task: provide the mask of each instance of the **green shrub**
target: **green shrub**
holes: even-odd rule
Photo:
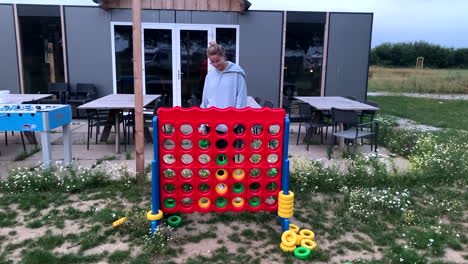
[[[61,162],[57,162],[49,168],[43,165],[33,168],[19,168],[11,170],[6,180],[3,184],[4,189],[11,192],[42,192],[47,191],[74,192],[84,190],[90,187],[94,188],[100,186],[106,185],[109,181],[109,175],[102,169],[98,167],[98,168],[91,169],[78,166],[64,166]]]

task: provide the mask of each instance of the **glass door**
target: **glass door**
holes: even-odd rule
[[[178,81],[179,85],[178,89],[180,101],[178,105],[184,107],[199,106],[201,102],[205,78],[208,71],[208,65],[207,50],[211,32],[210,28],[195,27],[197,28],[179,28],[178,31],[179,42],[178,49],[179,53],[178,74]]]
[[[157,94],[161,95],[163,105],[168,106],[172,106],[173,104],[174,92],[173,94],[174,78],[173,64],[174,59],[173,44],[173,30],[170,28],[143,28],[143,36],[144,80],[144,90],[146,94]]]

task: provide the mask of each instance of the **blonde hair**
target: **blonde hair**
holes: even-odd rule
[[[225,57],[225,50],[220,44],[219,46],[215,40],[213,40],[209,42],[209,47],[207,50],[207,55],[210,56],[216,55],[220,56]]]

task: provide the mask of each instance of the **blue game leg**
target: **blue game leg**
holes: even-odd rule
[[[285,117],[284,131],[283,136],[284,136],[283,141],[283,150],[282,183],[282,190],[285,195],[289,194],[289,167],[290,163],[288,157],[289,132],[290,126],[290,121],[288,117]],[[282,218],[280,217],[282,232],[289,230],[289,227],[290,219],[286,218]]]
[[[160,182],[159,167],[158,136],[158,119],[156,115],[153,119],[153,146],[154,158],[152,162],[152,209],[153,215],[157,214],[160,208]],[[160,222],[160,220],[156,221],[151,221],[151,233],[153,237],[156,229]]]

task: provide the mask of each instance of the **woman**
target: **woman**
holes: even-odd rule
[[[237,108],[243,108],[247,106],[247,92],[245,80],[245,73],[241,67],[231,62],[226,60],[224,48],[216,43],[216,41],[211,41],[207,53],[210,64],[214,66],[208,73],[205,80],[202,99],[201,108],[215,107],[220,108],[234,107]]]

